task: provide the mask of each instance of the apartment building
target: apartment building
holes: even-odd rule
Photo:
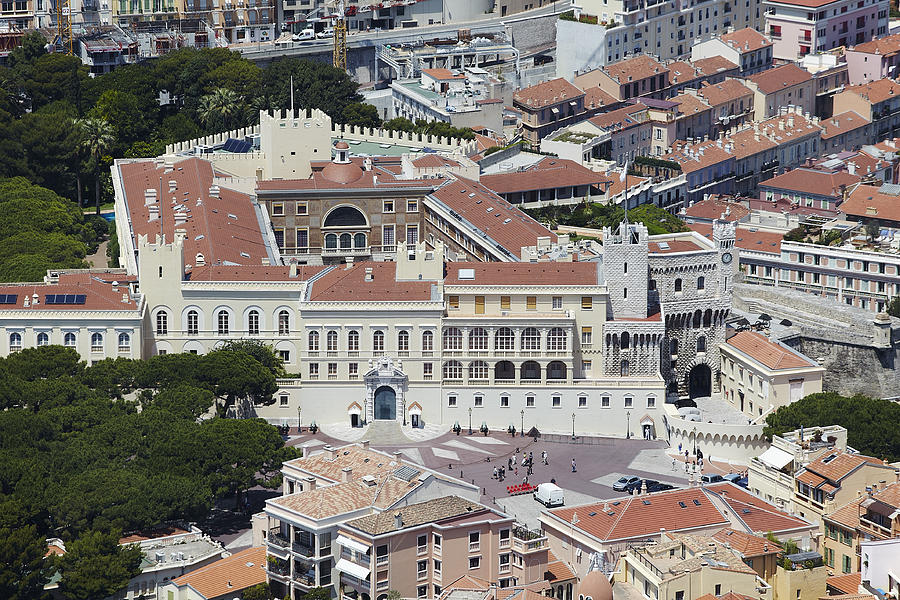
[[[524,139],[533,144],[537,144],[545,137],[554,131],[583,119],[585,111],[584,91],[562,78],[558,78],[516,91],[513,96],[513,107],[521,112],[521,133]]]
[[[696,534],[684,534],[665,532],[654,546],[633,547],[624,552],[619,559],[616,580],[625,583],[629,583],[638,591],[643,591],[647,598],[695,598],[708,593],[720,596],[724,592],[743,594],[762,600],[770,600],[774,597],[772,588],[730,548],[713,536]]]
[[[702,41],[691,47],[691,56],[692,60],[716,57],[722,57],[740,67],[740,75],[745,77],[770,68],[772,64],[773,43],[766,36],[750,26],[745,28],[723,33],[717,37]]]
[[[841,171],[827,171],[823,169],[796,168],[759,183],[759,197],[751,200],[750,205],[752,209],[773,212],[783,212],[806,215],[819,215],[827,217],[838,217],[839,208],[850,192],[861,180],[861,176]]]
[[[341,572],[341,588],[345,596],[357,599],[363,595],[374,598],[392,588],[408,598],[439,598],[443,592],[444,585],[465,576],[482,579],[504,588],[544,582],[550,558],[546,539],[540,531],[532,531],[517,523],[512,518],[472,501],[455,496],[446,496],[351,520],[339,526],[337,539],[342,548],[338,568]],[[346,576],[349,571],[355,571],[356,575]]]
[[[747,330],[738,332],[727,339],[721,350],[723,363],[722,371],[723,398],[754,422],[761,422],[767,415],[781,407],[793,403],[810,394],[822,392],[822,377],[825,369],[807,357],[780,342],[774,341],[757,332]]]
[[[732,528],[726,528],[715,533],[711,536],[715,541],[725,545],[743,561],[745,565],[754,570],[759,578],[771,585],[776,574],[777,563],[783,547],[763,536],[751,534],[744,531]]]
[[[646,96],[651,98],[662,99],[666,96],[670,83],[669,79],[670,75],[669,69],[651,56],[644,54],[639,54],[631,58],[625,59],[576,76],[572,81],[576,86],[582,89],[597,87],[617,100],[622,101]]]
[[[449,495],[476,506],[480,491],[478,487],[430,470],[392,455],[371,449],[366,442],[337,448],[331,447],[285,463],[282,468],[284,479],[283,495],[266,501],[264,527],[267,558],[266,571],[270,587],[277,597],[297,599],[313,587],[326,587],[334,594],[349,587],[357,591],[368,590],[363,582],[375,584],[378,576],[371,573],[373,558],[368,547],[341,534],[341,527],[349,521],[384,513],[392,520],[398,509],[407,510],[413,505]],[[429,588],[428,598],[434,590]]]
[[[712,130],[713,123],[716,119],[712,108],[703,98],[696,94],[686,90],[671,99],[678,104],[678,111],[675,124],[675,138],[681,140],[687,140],[702,139],[709,136]]]
[[[774,43],[773,56],[778,59],[797,60],[808,54],[865,43],[888,32],[888,2],[884,0],[764,0],[765,14],[765,30]]]
[[[823,516],[820,544],[823,549],[822,553],[827,566],[843,574],[865,571],[872,563],[871,557],[863,555],[868,544],[885,540],[896,540],[900,535],[900,485],[894,477],[871,484],[859,491],[856,498]]]
[[[845,86],[844,90],[834,95],[833,102],[833,109],[836,114],[852,111],[864,117],[872,123],[872,135],[875,140],[883,140],[887,138],[892,138],[900,134],[900,84],[890,79],[880,79],[872,82],[857,85]]]
[[[697,95],[703,98],[712,109],[711,115],[712,119],[709,137],[716,137],[730,129],[742,126],[747,120],[752,120],[754,113],[754,92],[742,83],[741,80],[728,78],[724,82],[712,84],[706,83],[695,91]]]
[[[17,30],[24,31],[36,28],[38,26],[35,12],[35,0],[11,0],[0,3],[0,29],[9,32]]]
[[[845,54],[848,67],[849,81],[850,85],[858,85],[893,77],[896,73],[896,68],[900,61],[900,33],[876,38],[861,44],[857,44],[846,49]]]
[[[153,22],[180,19],[203,19],[211,25],[217,38],[221,38],[227,44],[270,41],[276,39],[276,0],[185,0],[184,4],[171,0],[108,0],[111,7],[111,22],[125,29],[130,29],[143,22]]]
[[[900,579],[894,567],[900,560],[900,536],[895,536],[889,540],[882,540],[862,541],[860,553],[862,559],[861,580],[868,589],[884,590],[889,593],[896,594],[900,593]]]
[[[546,201],[555,204],[572,204],[583,202],[587,199],[603,197],[612,182],[609,176],[591,170],[574,161],[563,158],[546,157],[532,165],[515,171],[480,176],[480,183],[498,194],[506,201],[514,205],[539,206]]]
[[[795,484],[793,500],[794,510],[803,517],[817,524],[821,523],[824,516],[836,508],[857,497],[859,492],[880,483],[897,481],[898,469],[887,464],[880,459],[858,454],[852,454],[846,451],[833,451],[822,456],[799,469],[795,475]]]
[[[819,122],[823,129],[822,134],[822,144],[823,152],[830,150],[836,151],[847,150],[858,150],[863,146],[874,141],[874,127],[870,121],[856,112],[850,111],[834,115],[828,118],[823,119]]]
[[[804,114],[814,114],[815,102],[815,91],[811,74],[793,63],[789,63],[757,73],[747,78],[745,82],[746,86],[754,91],[754,120],[761,121],[776,115],[786,107],[791,106],[797,106]]]
[[[225,598],[231,598],[249,588],[266,583],[266,574],[264,567],[266,560],[266,547],[251,547],[233,554],[206,566],[186,574],[171,579],[162,585],[160,598],[171,600],[221,600]]]
[[[836,114],[833,108],[833,96],[844,89],[849,82],[848,65],[844,56],[834,51],[830,53],[805,55],[797,64],[810,73],[813,79],[816,96],[814,114],[823,119]]]

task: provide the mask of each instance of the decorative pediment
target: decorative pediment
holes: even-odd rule
[[[399,361],[396,365],[391,357],[380,357],[374,361],[370,361],[370,369],[365,375],[366,378],[405,378],[406,376],[402,370]]]

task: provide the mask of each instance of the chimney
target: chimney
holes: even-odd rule
[[[365,440],[360,443],[361,448],[364,450],[369,450],[370,446],[370,442],[369,440]]]
[[[324,447],[324,449],[328,456],[328,460],[333,460],[337,458],[338,454],[338,450],[333,447],[334,446],[328,445]]]
[[[298,270],[297,265],[296,263],[291,263],[289,269],[289,277],[292,278],[296,278],[298,274]]]
[[[403,521],[401,512],[397,511],[394,515],[394,524],[396,529],[399,529],[403,527]]]
[[[849,174],[854,175],[856,174],[856,164],[853,162],[849,162],[847,165],[847,170]]]
[[[123,293],[122,296],[122,303],[128,303],[129,301],[129,297],[127,293]]]
[[[317,481],[314,476],[310,476],[305,479],[306,482],[305,491],[314,491],[317,487]]]
[[[368,282],[370,282],[374,280],[373,272],[373,268],[369,267],[365,267],[365,275],[364,280]]]
[[[346,467],[342,469],[341,480],[344,483],[348,482],[352,480],[352,467]]]

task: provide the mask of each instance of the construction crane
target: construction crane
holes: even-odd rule
[[[348,67],[347,60],[347,30],[344,0],[337,0],[334,5],[337,12],[334,18],[333,27],[333,66],[346,72]]]
[[[64,48],[67,55],[74,55],[72,30],[71,11],[70,0],[55,0],[55,6],[57,30],[58,39],[57,43]]]

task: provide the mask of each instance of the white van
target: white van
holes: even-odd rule
[[[552,483],[540,483],[533,493],[534,499],[548,507],[564,506],[564,492],[562,488]]]
[[[295,41],[311,40],[316,38],[315,32],[313,28],[307,28],[292,36],[292,40]]]

